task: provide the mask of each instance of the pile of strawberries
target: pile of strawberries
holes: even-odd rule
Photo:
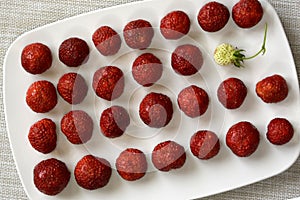
[[[80,104],[85,99],[89,87],[83,76],[77,73],[67,73],[60,77],[56,88],[51,82],[44,80],[34,82],[28,89],[26,95],[26,102],[30,109],[38,113],[46,113],[52,110],[56,105],[58,100],[57,93],[67,102],[72,105]],[[52,158],[40,162],[34,169],[34,183],[38,190],[48,195],[55,195],[61,192],[68,184],[71,174],[67,166],[62,161]],[[91,155],[87,155],[79,160],[74,170],[75,179],[78,185],[88,190],[92,190],[103,187],[109,182],[112,172],[111,165],[106,159]],[[139,111],[139,116],[146,125],[152,128],[161,128],[167,126],[173,117],[173,104],[170,98],[164,94],[152,92],[146,95],[140,104]],[[235,155],[246,158],[255,152],[259,144],[259,132],[254,125],[247,121],[243,121],[231,126],[226,135],[226,144]],[[123,95],[125,82],[122,70],[115,66],[105,66],[98,69],[94,74],[91,86],[98,97],[107,101],[112,101]],[[60,130],[71,144],[82,144],[88,142],[92,136],[94,123],[89,114],[82,110],[72,110],[64,115],[60,124]],[[182,167],[186,160],[186,153],[184,147],[174,141],[164,141],[154,147],[151,158],[153,165],[160,171],[168,171]],[[147,171],[147,160],[145,154],[137,148],[127,148],[117,157],[115,165],[118,173],[124,180],[133,181],[143,178]],[[175,73],[185,76],[190,76],[198,72],[204,63],[201,50],[196,45],[186,44],[177,47],[171,54],[171,65]],[[151,87],[161,78],[163,71],[163,64],[154,54],[144,53],[137,57],[132,63],[132,76],[137,83],[144,87]],[[181,111],[190,118],[195,118],[205,114],[209,105],[209,95],[205,90],[195,85],[192,85],[183,89],[178,95],[177,102]],[[42,74],[52,66],[52,52],[45,44],[33,43],[26,46],[22,51],[21,62],[24,69],[30,74]],[[38,151],[45,154],[52,152],[55,148],[57,139],[56,125],[51,119],[45,118],[33,124],[30,128],[28,138],[33,148]],[[105,137],[112,138],[121,137],[130,123],[130,118],[126,109],[120,106],[115,105],[103,110],[99,122],[101,131]],[[145,50],[150,46],[155,33],[151,23],[142,19],[130,21],[123,29],[124,40],[128,47],[138,50]],[[230,12],[226,6],[217,2],[209,2],[200,9],[197,18],[200,27],[207,32],[216,32],[222,29],[227,23],[230,17]],[[87,43],[82,39],[73,37],[65,40],[59,47],[59,60],[68,67],[78,67],[87,62],[90,54],[90,49]],[[219,102],[227,109],[238,109],[243,103],[247,95],[247,88],[243,81],[237,78],[230,78],[223,81],[218,88],[217,94]],[[220,147],[220,142],[217,134],[209,130],[199,130],[190,138],[190,149],[192,154],[199,159],[211,159],[219,153]],[[160,23],[160,31],[163,37],[168,40],[177,40],[187,35],[190,29],[190,18],[185,12],[177,10],[164,15]],[[284,78],[279,75],[272,75],[262,80],[256,84],[256,94],[266,103],[277,103],[283,101],[288,95],[288,87]],[[235,23],[241,28],[250,28],[256,25],[263,17],[263,8],[258,0],[241,0],[232,8],[232,17]],[[108,26],[101,26],[92,34],[92,40],[96,48],[102,56],[111,56],[117,54],[121,46],[122,42],[120,35],[112,28]],[[278,145],[287,144],[293,137],[293,128],[288,120],[281,118],[275,118],[268,125],[267,139],[272,143]]]

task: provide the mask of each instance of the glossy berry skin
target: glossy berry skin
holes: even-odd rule
[[[230,17],[230,13],[227,7],[224,5],[220,3],[214,1],[206,4],[201,8],[199,12],[197,17],[199,25],[204,31],[211,32],[216,32],[224,28],[228,21]]]
[[[171,65],[174,71],[178,74],[185,76],[189,76],[194,74],[198,72],[201,68],[203,64],[203,60],[202,53],[199,48],[193,45],[189,44],[184,44],[186,45],[181,45],[176,48],[173,52],[171,56]]]
[[[256,86],[256,92],[257,96],[261,98],[261,100],[265,102],[266,103],[277,103],[283,101],[288,95],[288,90],[289,92],[288,86],[286,80],[280,75],[276,74],[265,78],[257,83]]]
[[[228,131],[226,135],[226,143],[227,145],[231,150],[234,154],[240,157],[247,157],[253,154],[256,150],[259,144],[260,139],[259,132],[255,126],[250,123],[251,122],[242,121],[232,126]]]
[[[69,38],[63,41],[59,47],[59,57],[60,61],[69,67],[77,67],[87,62],[89,55],[89,47],[86,42],[82,39],[74,37],[70,38]]]
[[[21,54],[21,63],[24,70],[31,74],[41,74],[46,71],[51,67],[52,63],[52,55],[51,51],[47,45],[40,43],[33,43],[24,47]]]
[[[151,45],[152,39],[154,35],[154,31],[151,24],[147,21],[142,19],[136,19],[138,20],[131,21],[127,23],[123,30],[123,35],[126,43],[130,48],[134,49],[138,49],[142,50],[147,48]]]
[[[75,179],[78,185],[83,188],[89,190],[94,190],[100,188],[102,188],[108,184],[112,173],[111,165],[110,164],[106,159],[97,157],[92,155],[86,155],[80,160],[78,162],[75,167],[74,172]]]
[[[164,172],[168,172],[168,171],[181,168],[185,163],[186,159],[186,155],[185,150],[181,145],[173,141],[167,141],[157,144],[152,152],[152,162],[157,169]]]
[[[163,66],[160,60],[154,55],[150,53],[144,53],[136,58],[133,63],[132,68],[132,74],[137,83],[145,87],[149,87],[153,85],[155,83],[161,78],[163,71]]]
[[[220,142],[217,135],[214,132],[206,130],[202,130],[197,132],[191,137],[190,142],[190,149],[193,155],[199,159],[203,160],[207,160],[212,158],[218,154],[220,149]]]
[[[65,114],[61,120],[61,130],[68,140],[70,142],[73,144],[82,144],[87,142],[91,139],[93,131],[93,121],[91,117],[84,111],[80,110],[74,110]]]
[[[121,46],[121,39],[119,35],[115,30],[108,26],[101,26],[94,32],[92,36],[92,40],[94,44],[97,49],[102,55],[107,56],[115,55],[119,50]]]
[[[208,95],[205,90],[195,85],[191,85],[191,86],[184,88],[178,95],[177,101],[180,109],[188,116],[192,118],[198,117],[204,114],[207,110],[209,103],[209,99]]]
[[[94,73],[92,85],[95,92],[97,96],[108,101],[110,101],[114,100],[118,98],[122,95],[125,85],[125,83],[123,74],[122,70],[117,67],[113,66],[104,66],[106,67],[102,67],[99,69]]]
[[[56,129],[56,125],[51,119],[45,118],[38,121],[31,126],[28,134],[28,138],[30,143],[34,149],[42,153],[47,154],[53,151],[56,147],[57,138]]]
[[[42,81],[37,81],[31,84],[28,89],[26,93],[26,102],[29,107],[35,112],[40,113],[45,113],[50,111],[56,106],[57,102],[57,95],[55,86],[50,82],[45,80],[40,80]]]
[[[232,11],[232,17],[234,21],[239,27],[244,28],[249,28],[253,27],[260,22],[263,16],[264,12],[262,6],[258,0],[240,0],[238,3],[233,6]]]
[[[190,29],[190,20],[188,16],[185,12],[178,10],[177,10],[169,13],[161,19],[160,24],[160,31],[164,38],[172,40],[176,40],[179,39],[188,33]]]
[[[243,103],[247,95],[247,88],[245,85],[240,79],[236,78],[229,78],[225,80],[219,85],[217,92],[217,96],[219,101],[225,108],[230,109],[236,109],[240,107]]]
[[[147,162],[146,157],[144,153],[138,149],[130,148],[128,148],[120,153],[120,154],[116,160],[116,168],[119,175],[124,179],[128,181],[135,181],[145,176],[147,169]]]
[[[283,118],[274,118],[269,122],[266,135],[268,140],[273,144],[278,145],[283,145],[287,143],[292,139],[294,134],[294,130],[292,125],[287,119]]]
[[[44,160],[37,164],[34,168],[33,173],[33,177],[34,183],[37,189],[41,192],[47,195],[53,196],[58,194],[64,190],[68,183],[70,179],[70,172],[64,162],[61,161],[54,158],[49,158],[51,159]]]
[[[58,84],[57,85],[57,90],[61,97],[67,102],[74,105],[79,104],[83,101],[86,96],[88,91],[88,87],[86,83],[84,78],[80,74],[74,73],[70,73],[64,74],[59,80]]]
[[[100,118],[100,125],[101,131],[103,135],[109,138],[114,138],[119,137],[123,134],[130,123],[130,118],[128,113],[123,107],[119,106],[111,106],[103,111]]]
[[[144,123],[150,127],[156,128],[160,128],[164,127],[169,124],[172,118],[173,114],[173,107],[171,99],[166,95],[160,93],[156,93],[152,92],[153,93],[150,93],[145,96],[140,104],[139,109],[139,113],[140,117]]]

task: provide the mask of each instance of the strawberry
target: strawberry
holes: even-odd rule
[[[151,92],[144,97],[140,104],[139,109],[139,113],[140,117],[144,123],[150,127],[157,128],[161,128],[167,126],[171,120],[173,116],[173,107],[171,99],[166,95],[159,93]]]
[[[101,131],[103,135],[109,138],[114,138],[119,137],[123,134],[130,123],[130,118],[128,113],[123,107],[119,106],[113,106],[109,108],[108,108],[102,112],[100,119],[100,125]]]
[[[177,101],[180,109],[181,110],[188,116],[192,118],[198,117],[204,114],[207,110],[209,103],[209,97],[206,91],[203,89],[195,85],[191,85],[183,89],[178,95]]]
[[[132,73],[133,77],[137,83],[144,86],[145,87],[149,87],[151,86],[161,78],[163,71],[163,66],[160,60],[154,55],[150,53],[144,53],[136,58],[133,63],[132,66]]]
[[[26,93],[26,102],[28,106],[32,109],[32,111],[39,113],[45,113],[51,111],[57,104],[57,95],[55,86],[50,82],[45,80],[41,80],[35,82],[30,85]]]
[[[211,158],[215,156],[219,153],[220,147],[220,143],[218,137],[214,132],[206,130],[196,132],[191,138],[190,141],[190,148],[193,155],[199,159],[206,160]]]
[[[56,129],[56,124],[50,119],[45,118],[43,119],[38,121],[31,126],[29,131],[28,138],[30,143],[34,149],[42,153],[46,154],[52,152],[56,147],[57,138]]]
[[[166,141],[161,143],[156,146],[155,147],[152,152],[152,161],[154,165],[158,170],[166,172],[175,169],[181,168],[184,164],[186,160],[186,155],[184,147],[177,143],[173,141]]]
[[[25,70],[26,71],[31,74],[41,74],[46,71],[51,67],[52,63],[52,55],[51,51],[48,46],[45,45],[41,43],[34,43],[27,45],[23,50],[21,56],[21,62],[22,66]]]
[[[59,58],[62,63],[69,67],[77,67],[87,62],[87,61],[89,57],[89,52],[90,52],[88,44],[82,39],[74,37],[70,38],[69,38],[63,41],[59,47]]]
[[[130,48],[143,50],[149,47],[152,41],[152,39],[154,35],[154,30],[150,22],[147,21],[142,19],[136,19],[138,20],[129,21],[131,22],[127,23],[123,30],[123,33],[124,39],[126,43]]]
[[[217,95],[218,99],[223,106],[228,109],[236,109],[240,107],[243,103],[247,95],[247,88],[243,82],[240,79],[236,78],[229,78],[225,80],[219,85],[217,92]]]
[[[124,74],[123,74],[122,70],[115,66],[106,66],[100,68],[94,73],[93,78],[92,86],[97,96],[106,100],[109,101],[115,100],[121,96],[124,90],[125,84]]]
[[[232,11],[232,17],[234,21],[239,27],[244,28],[250,28],[254,26],[261,21],[261,20],[263,16],[263,10],[262,6],[258,0],[241,0],[233,6]]]
[[[34,179],[34,183],[37,189],[41,192],[45,194],[53,196],[63,191],[64,189],[67,185],[70,179],[70,172],[65,164],[61,161],[54,158],[44,160],[37,164],[34,169],[33,173]]]
[[[231,45],[232,44],[225,43],[218,45],[214,52],[214,59],[217,64],[223,66],[231,64],[234,64],[234,66],[239,68],[244,66],[241,64],[245,61],[243,60],[249,60],[254,58],[260,54],[261,52],[263,56],[264,55],[266,51],[265,45],[266,43],[267,29],[267,25],[266,23],[265,28],[263,44],[261,48],[255,55],[248,57],[247,58],[244,54],[240,53],[246,50],[236,48]]]
[[[173,52],[171,56],[171,65],[174,71],[178,74],[185,76],[189,76],[194,74],[198,72],[202,67],[204,62],[201,50],[196,46],[189,44],[185,44],[177,47]]]
[[[245,121],[244,121],[237,123],[231,127],[228,131],[226,135],[226,144],[231,150],[234,154],[240,157],[247,157],[251,155],[255,152],[258,147],[260,139],[259,132],[256,127],[249,122]]]
[[[227,23],[230,17],[230,13],[227,7],[224,5],[220,3],[214,1],[206,4],[201,8],[198,14],[197,19],[200,26],[204,31],[211,32],[216,32],[222,29]]]
[[[124,150],[119,156],[116,161],[116,168],[120,176],[124,179],[128,181],[134,181],[140,179],[146,174],[147,168],[147,163],[145,154],[141,151],[137,149],[131,148],[127,148],[129,149]]]
[[[63,133],[72,144],[80,144],[88,142],[91,139],[93,130],[93,121],[91,117],[85,112],[81,110],[73,110],[64,115],[64,116],[61,121],[61,130]]]
[[[261,98],[265,103],[277,103],[283,101],[288,95],[288,86],[286,80],[280,75],[277,74],[267,77],[260,81],[256,84],[256,92],[257,96]]]
[[[96,157],[92,155],[86,155],[78,162],[74,170],[74,173],[77,184],[83,188],[87,189],[88,190],[93,190],[104,187],[106,185],[107,185],[110,179],[112,171],[110,163],[106,160],[105,159]]]
[[[190,28],[190,20],[188,16],[185,12],[178,10],[177,10],[169,13],[162,18],[160,22],[160,31],[163,36],[167,39],[174,40],[181,38],[189,32]]]
[[[67,73],[62,76],[59,80],[59,81],[57,85],[57,90],[60,95],[64,100],[70,104],[78,104],[82,102],[86,96],[88,91],[88,87],[85,81],[84,77],[77,73],[74,73],[70,72],[72,73]]]
[[[268,130],[266,134],[268,140],[273,144],[278,145],[282,145],[288,143],[292,138],[294,134],[294,130],[292,125],[287,119],[281,118],[274,118],[276,119],[272,119],[268,125]]]
[[[96,30],[93,34],[92,36],[92,40],[95,46],[100,53],[105,56],[108,56],[116,54],[119,50],[121,46],[121,39],[119,35],[115,30],[108,26],[102,26]]]

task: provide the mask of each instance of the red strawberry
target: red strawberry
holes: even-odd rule
[[[163,71],[163,66],[160,60],[154,55],[150,53],[144,53],[136,58],[132,66],[132,73],[133,77],[136,81],[136,82],[145,87],[149,87],[151,86],[161,78]]]
[[[191,85],[183,89],[179,94],[177,100],[179,107],[186,115],[192,118],[194,118],[203,115],[207,110],[209,103],[209,97],[206,91],[203,89],[195,85]]]
[[[84,77],[77,73],[74,73],[70,72],[72,73],[67,73],[62,76],[59,80],[59,81],[57,85],[57,90],[60,95],[64,100],[70,104],[78,104],[82,102],[86,96],[88,91],[88,87],[85,81]]]
[[[80,144],[85,143],[91,139],[93,130],[93,121],[91,117],[85,112],[81,110],[73,110],[75,111],[71,111],[64,115],[64,116],[61,121],[61,130],[67,138],[72,144]]]
[[[128,181],[134,181],[140,179],[146,174],[147,168],[147,163],[145,154],[141,151],[137,149],[131,148],[127,148],[129,149],[124,150],[119,156],[116,161],[116,168],[120,176],[124,179]]]
[[[105,159],[96,157],[92,155],[86,155],[78,162],[75,168],[74,173],[76,181],[78,185],[88,190],[92,190],[104,187],[106,185],[107,185],[110,179],[112,171],[110,163],[106,160]]]
[[[121,39],[119,35],[115,30],[108,26],[102,26],[96,30],[93,34],[92,39],[95,46],[100,53],[105,56],[108,56],[116,54],[119,50],[121,46]]]
[[[198,21],[199,24],[202,29],[208,32],[215,32],[221,30],[227,23],[229,19],[230,15],[228,8],[224,5],[220,3],[214,1],[206,4],[201,8],[199,12],[197,17]]]
[[[123,107],[119,106],[113,106],[109,108],[108,108],[102,112],[100,119],[100,125],[101,131],[103,135],[109,138],[121,137],[130,123],[130,118],[128,113]]]
[[[43,193],[49,195],[55,195],[61,192],[67,185],[70,179],[70,173],[66,165],[61,161],[54,158],[44,160],[37,164],[34,169],[33,173],[34,177],[34,183],[37,189]]]
[[[152,39],[154,35],[154,31],[152,26],[151,23],[145,20],[141,19],[136,19],[138,20],[131,21],[127,23],[123,30],[123,34],[124,38],[125,41],[128,46],[134,49],[138,49],[142,50],[147,48],[151,45]]]
[[[184,76],[188,76],[192,75],[196,73],[202,68],[203,62],[203,58],[201,50],[196,46],[189,44],[185,44],[177,47],[173,52],[171,56],[171,65],[173,69],[176,73]]]
[[[258,147],[260,139],[259,133],[256,127],[249,122],[246,121],[242,121],[232,126],[228,131],[226,135],[226,143],[233,153],[240,157],[247,157],[251,155],[255,152]]]
[[[269,124],[268,125],[268,130],[266,134],[268,140],[273,144],[278,145],[282,145],[288,143],[292,138],[294,134],[294,130],[292,125],[287,119],[281,118],[276,118],[272,120],[271,120]]]
[[[46,71],[51,67],[52,63],[52,55],[51,51],[48,46],[45,45],[41,43],[34,43],[27,45],[23,50],[21,56],[21,62],[22,66],[28,73],[35,74],[40,74]]]
[[[258,0],[241,0],[237,3],[236,3],[232,9],[232,17],[234,21],[239,27],[244,28],[250,28],[254,26],[261,21],[261,20],[263,16],[263,10],[262,6]]]
[[[280,75],[276,74],[265,78],[257,83],[256,86],[256,94],[266,103],[277,103],[283,101],[288,95],[288,86],[286,80]]]
[[[151,92],[145,96],[140,104],[139,111],[139,113],[140,117],[144,123],[151,127],[156,128],[161,128],[165,126],[171,121],[173,114],[173,108],[171,99],[166,95],[159,93]]]
[[[190,20],[188,16],[185,12],[178,10],[177,10],[169,13],[162,18],[160,22],[160,30],[162,35],[167,39],[175,40],[180,38],[187,34],[189,32],[190,28]]]
[[[124,90],[125,84],[124,74],[123,74],[122,70],[115,66],[106,66],[98,69],[94,74],[93,79],[92,86],[97,96],[104,99],[108,101],[111,101],[116,99],[121,96]]]
[[[240,79],[236,78],[229,78],[225,80],[219,85],[217,92],[217,95],[218,99],[223,106],[228,109],[235,109],[240,107],[244,101],[247,95],[247,88],[243,82]]]
[[[26,102],[29,107],[35,112],[40,113],[44,113],[48,112],[54,108],[56,106],[57,102],[57,95],[55,86],[50,82],[45,80],[41,80],[35,82],[30,85],[26,93]]]
[[[59,48],[59,58],[61,62],[70,67],[77,67],[87,62],[89,55],[89,47],[87,43],[83,40],[79,38],[68,38],[62,42]]]
[[[185,150],[182,146],[175,142],[171,141],[166,141],[157,145],[152,152],[152,161],[154,165],[158,170],[167,172],[173,169],[177,169],[182,167],[184,164],[186,160],[186,155]]]
[[[57,138],[56,131],[56,125],[52,120],[45,118],[41,120],[40,120],[31,126],[29,132],[28,137],[29,141],[34,149],[40,152],[45,154],[49,153],[55,149],[56,147]]]
[[[191,138],[190,143],[190,149],[194,156],[200,159],[206,160],[211,158],[217,155],[220,149],[220,143],[217,135],[213,132],[205,130],[201,131],[199,131],[194,134]]]

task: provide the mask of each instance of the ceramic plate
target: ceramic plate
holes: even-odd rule
[[[99,10],[67,19],[38,28],[22,35],[9,47],[4,64],[4,97],[7,126],[12,150],[19,174],[26,192],[30,199],[161,199],[181,200],[198,198],[226,191],[262,180],[275,175],[289,168],[298,157],[300,148],[299,135],[299,86],[294,61],[284,30],[274,8],[266,0],[260,0],[264,10],[264,16],[260,23],[251,29],[242,29],[237,27],[231,18],[228,23],[222,30],[215,33],[204,32],[198,25],[197,15],[201,7],[209,1],[191,0],[182,1],[172,0],[164,1],[155,0],[132,3]],[[141,149],[147,155],[149,171],[144,178],[134,182],[126,182],[114,170],[110,182],[106,187],[93,191],[88,191],[79,187],[76,183],[73,174],[69,183],[63,192],[51,198],[39,192],[33,184],[33,167],[43,159],[55,157],[65,162],[72,174],[77,161],[87,154],[93,154],[107,159],[114,167],[116,158],[127,146]],[[30,110],[25,101],[26,91],[30,84],[38,80],[49,80],[56,85],[60,77],[66,72],[78,72],[84,77],[89,86],[88,95],[81,104],[74,106],[69,105],[60,97],[57,105],[50,113],[38,114]],[[153,91],[168,94],[173,102],[174,116],[169,125],[161,129],[147,128],[140,120],[138,114],[139,103],[144,95]],[[234,155],[225,144],[225,135],[230,126],[244,120],[253,123],[260,132],[260,143],[256,152],[248,158],[241,158]],[[93,74],[99,68],[108,65],[116,65],[124,71],[126,84],[124,94],[112,103],[96,97],[91,86]],[[84,145],[71,145],[60,131],[59,123],[63,115],[73,109],[83,109],[94,119],[94,130],[92,139]],[[166,140],[174,140],[186,148],[187,160],[183,168],[166,173],[155,170],[151,162],[151,152],[155,145]],[[227,42],[246,50],[245,55],[252,55],[258,51],[262,43],[265,23],[268,23],[267,50],[266,54],[245,62],[245,67],[240,69],[231,66],[223,67],[216,65],[212,59],[215,47],[220,43]],[[197,45],[203,53],[204,65],[196,76],[184,77],[174,73],[170,64],[170,55],[177,46],[186,43]],[[131,65],[136,56],[146,52],[154,53],[162,62],[164,66],[163,76],[154,86],[147,88],[140,87],[133,79],[131,73]],[[49,154],[45,155],[33,150],[27,138],[29,127],[35,122],[44,117],[52,118],[57,124],[58,141],[56,149]],[[20,60],[22,49],[27,45],[34,42],[41,42],[49,46],[53,54],[53,66],[42,75],[30,75],[22,68]],[[178,108],[176,98],[181,89],[193,83],[206,90],[210,98],[209,108],[203,116],[192,119],[185,116]],[[101,133],[99,127],[99,119],[101,112],[112,104],[124,106],[130,113],[131,123],[124,135],[116,139],[105,138]],[[136,19],[144,19],[149,21],[155,29],[155,34],[150,47],[145,50],[132,50],[125,43],[122,36],[122,30],[126,23]],[[58,48],[62,41],[70,37],[79,37],[88,42],[91,52],[88,62],[78,68],[70,68],[61,63],[58,58]],[[218,102],[216,92],[219,84],[228,77],[236,77],[243,80],[248,89],[248,94],[242,106],[235,110],[227,110]],[[255,95],[255,84],[262,79],[273,74],[281,74],[287,81],[289,89],[288,97],[282,102],[275,104],[265,104]],[[206,161],[199,160],[192,155],[189,148],[189,140],[193,133],[205,129],[213,131],[220,137],[221,148],[218,156]],[[157,28],[163,15],[175,10],[181,10],[187,13],[191,20],[191,29],[187,36],[179,40],[166,41]],[[123,41],[120,51],[114,56],[104,57],[95,49],[91,38],[94,31],[102,25],[109,25],[120,33]],[[265,136],[267,124],[275,117],[285,117],[293,124],[295,131],[293,139],[287,145],[277,146],[270,144]],[[220,1],[231,10],[236,1]]]

